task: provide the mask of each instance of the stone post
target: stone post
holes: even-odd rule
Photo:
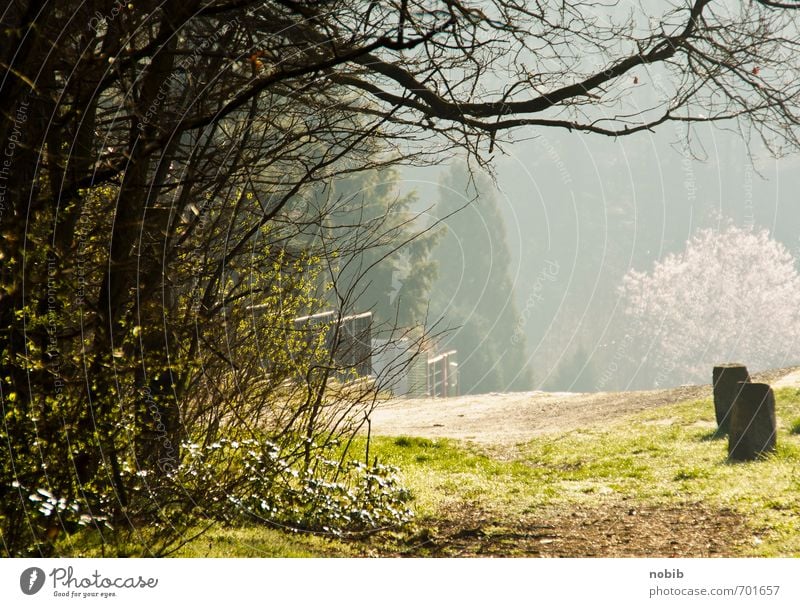
[[[717,427],[717,435],[722,436],[728,433],[731,409],[739,392],[738,382],[749,382],[750,378],[746,366],[738,363],[726,363],[714,367],[712,375],[714,404]]]
[[[734,403],[730,417],[729,436],[729,459],[737,461],[748,461],[757,459],[775,450],[776,444],[776,422],[774,393],[769,385],[761,383],[740,382],[738,395]]]

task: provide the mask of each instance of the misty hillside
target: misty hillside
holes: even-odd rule
[[[437,250],[432,254],[444,273],[432,286],[433,300],[455,296],[448,314],[440,305],[439,313],[460,329],[449,341],[469,350],[460,354],[469,359],[485,359],[493,351],[467,336],[480,331],[483,340],[501,339],[500,351],[509,354],[523,341],[508,335],[508,322],[523,340],[531,379],[530,388],[579,391],[668,387],[699,380],[689,367],[705,367],[719,360],[744,359],[756,370],[795,364],[799,356],[778,347],[765,357],[765,344],[749,344],[742,336],[751,331],[764,331],[759,322],[740,317],[731,340],[737,343],[712,355],[698,346],[696,354],[684,354],[681,362],[662,355],[657,372],[632,366],[630,344],[642,342],[625,313],[628,303],[620,292],[624,276],[631,271],[648,271],[669,255],[683,252],[689,240],[705,228],[722,234],[729,226],[757,232],[763,230],[790,255],[795,268],[800,247],[800,209],[794,200],[800,184],[797,158],[773,159],[759,146],[750,149],[734,134],[707,128],[687,142],[678,140],[678,132],[648,133],[620,140],[571,137],[568,133],[550,132],[507,147],[499,159],[495,183],[480,177],[477,198],[473,186],[463,187],[457,199],[465,207],[458,216],[445,222],[453,233],[445,238],[467,242],[466,249],[491,263],[466,265],[468,258],[449,259]],[[452,168],[404,171],[408,187],[420,192],[420,202],[452,196]],[[510,314],[503,326],[484,322],[478,310],[485,299],[505,306]],[[491,364],[478,375],[471,371],[463,382],[465,392],[480,392],[482,374],[490,372]],[[511,281],[498,298],[495,274]],[[503,217],[504,231],[486,228],[498,214]],[[770,331],[793,333],[794,327],[772,323]],[[650,356],[658,356],[660,338],[651,341]],[[518,382],[490,388],[519,390]],[[466,281],[453,291],[453,274]],[[478,283],[485,291],[470,291],[467,283]],[[477,310],[467,323],[463,321],[470,306]],[[782,281],[792,281],[788,265]],[[764,271],[752,269],[754,280]]]

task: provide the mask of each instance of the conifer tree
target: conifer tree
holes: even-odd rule
[[[433,253],[439,265],[439,275],[432,300],[443,329],[450,331],[442,342],[442,349],[458,349],[460,388],[462,392],[480,393],[494,391],[514,391],[530,389],[531,378],[524,336],[518,331],[519,313],[515,300],[510,258],[503,219],[497,197],[489,180],[484,177],[471,175],[465,163],[453,167],[441,183],[436,215],[448,229]]]

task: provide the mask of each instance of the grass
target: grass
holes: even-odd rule
[[[465,507],[491,512],[494,518],[514,520],[550,507],[598,504],[616,497],[650,505],[679,506],[688,502],[700,502],[711,508],[732,510],[746,516],[752,531],[765,539],[747,554],[767,556],[800,556],[800,438],[796,421],[800,416],[800,391],[787,389],[777,392],[778,452],[764,461],[732,465],[727,460],[727,440],[715,438],[714,410],[710,400],[686,402],[650,410],[611,424],[538,438],[524,445],[518,445],[512,457],[498,457],[493,450],[446,440],[434,440],[409,437],[377,438],[371,449],[384,462],[398,466],[414,497],[414,506],[419,518],[430,521]]]
[[[181,557],[263,557],[299,558],[341,556],[355,556],[355,552],[349,544],[333,539],[305,534],[288,533],[273,529],[248,527],[234,528],[225,528],[219,527],[181,548],[174,556]]]
[[[351,546],[337,540],[308,534],[291,533],[263,527],[229,527],[215,526],[197,538],[190,541],[169,556],[190,558],[195,557],[206,558],[265,557],[298,558],[342,556],[356,555]],[[57,553],[62,556],[83,557],[103,557],[104,553],[101,547],[96,532],[73,535],[70,539],[61,541],[57,548]],[[127,541],[116,539],[117,543],[113,548],[107,547],[106,553],[117,556],[144,557],[152,555],[142,551],[141,542],[132,537]],[[187,533],[188,538],[195,536],[198,529]]]
[[[547,506],[591,504],[613,495],[645,504],[666,506],[700,502],[711,508],[730,509],[745,516],[753,530],[766,538],[750,554],[765,556],[800,556],[800,438],[797,419],[800,414],[800,390],[786,389],[777,392],[778,452],[762,461],[730,464],[727,460],[727,439],[714,439],[714,411],[710,400],[692,401],[651,410],[606,426],[546,436],[517,447],[518,454],[511,461],[500,461],[478,447],[442,440],[435,441],[405,437],[379,439],[373,448],[385,461],[399,466],[414,496],[418,515],[435,518],[437,514],[465,503],[511,520]]]
[[[494,520],[515,520],[539,512],[544,508],[599,506],[613,499],[626,499],[626,503],[650,506],[678,506],[688,503],[702,503],[706,508],[731,510],[744,516],[753,533],[763,539],[742,549],[741,556],[800,556],[800,390],[788,389],[777,391],[778,451],[763,461],[733,464],[727,461],[727,440],[714,437],[714,414],[711,400],[685,402],[650,410],[601,426],[545,436],[515,447],[512,454],[450,440],[409,437],[374,437],[370,452],[382,462],[399,466],[404,483],[411,490],[416,515],[423,526],[464,510],[490,512]],[[259,556],[351,556],[365,551],[356,544],[259,528],[214,529],[181,549],[175,556],[222,557]],[[408,533],[426,533],[419,526]]]

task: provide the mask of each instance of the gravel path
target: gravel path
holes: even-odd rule
[[[650,391],[581,393],[558,392],[554,393],[542,392],[498,393],[434,399],[396,399],[379,405],[372,415],[372,432],[376,435],[405,435],[433,438],[451,438],[497,445],[513,445],[543,434],[561,432],[593,425],[599,422],[616,419],[644,410],[687,400],[711,398],[711,385],[702,385]],[[775,388],[791,386],[800,387],[800,368],[794,367],[754,375],[753,380],[771,383]]]

